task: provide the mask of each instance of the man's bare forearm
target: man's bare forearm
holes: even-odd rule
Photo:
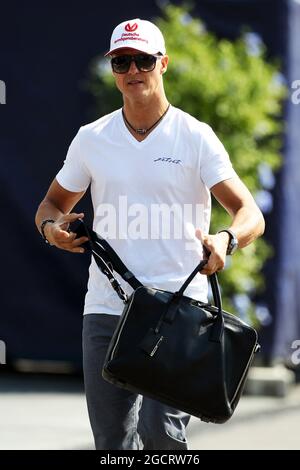
[[[37,227],[40,233],[40,228],[43,221],[47,219],[57,220],[65,214],[58,208],[57,208],[55,204],[50,201],[46,199],[44,199],[39,206],[35,217],[35,222]]]
[[[238,239],[239,247],[242,248],[250,244],[264,233],[265,227],[265,223],[264,218],[261,212],[258,208],[253,205],[249,206],[244,206],[239,209],[233,217],[233,220],[229,228],[234,232]]]
[[[213,194],[219,202],[226,210],[232,219],[231,224],[229,228],[234,232],[238,240],[239,247],[242,248],[248,245],[264,233],[265,225],[264,218],[253,197],[243,182],[238,178],[231,178],[215,185],[212,189]]]
[[[86,191],[78,192],[71,192],[62,187],[55,178],[52,182],[47,193],[38,208],[35,219],[35,222],[39,231],[42,222],[47,219],[51,219],[56,221],[60,219],[65,215],[69,214],[82,197]]]

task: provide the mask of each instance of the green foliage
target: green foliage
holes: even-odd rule
[[[285,88],[278,79],[279,65],[265,61],[265,49],[262,44],[253,52],[243,37],[234,42],[219,40],[205,28],[200,20],[191,16],[189,7],[168,5],[163,8],[163,16],[155,22],[163,32],[170,61],[164,80],[166,95],[171,103],[210,125],[223,143],[229,154],[234,167],[251,192],[255,196],[261,187],[258,175],[258,166],[263,163],[275,171],[280,165],[281,136],[282,128],[282,102],[285,95]],[[262,238],[234,255],[231,269],[226,269],[221,276],[222,288],[225,307],[234,311],[232,300],[236,294],[250,294],[264,285],[261,272],[264,261],[271,253],[271,249]],[[108,113],[122,105],[120,93],[116,90],[108,63],[101,61],[94,64],[91,86],[97,100],[97,115]],[[221,206],[214,203],[210,233],[215,233],[218,229],[228,226],[230,218]],[[250,301],[246,314],[253,314],[254,308]]]

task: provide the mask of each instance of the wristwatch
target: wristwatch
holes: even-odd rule
[[[228,229],[223,229],[219,231],[216,233],[226,232],[228,233],[230,237],[227,249],[226,255],[230,255],[234,254],[238,247],[238,240],[236,236],[232,230]]]

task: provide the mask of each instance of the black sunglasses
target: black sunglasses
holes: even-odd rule
[[[111,63],[112,69],[115,73],[122,74],[127,73],[130,68],[132,60],[140,72],[149,72],[155,69],[157,59],[163,57],[160,55],[136,54],[138,55],[125,55],[117,56],[111,59]]]

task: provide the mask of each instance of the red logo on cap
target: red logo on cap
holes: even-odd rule
[[[133,32],[138,28],[138,24],[136,23],[135,23],[131,25],[130,24],[129,22],[127,25],[126,23],[125,30],[128,32]]]

